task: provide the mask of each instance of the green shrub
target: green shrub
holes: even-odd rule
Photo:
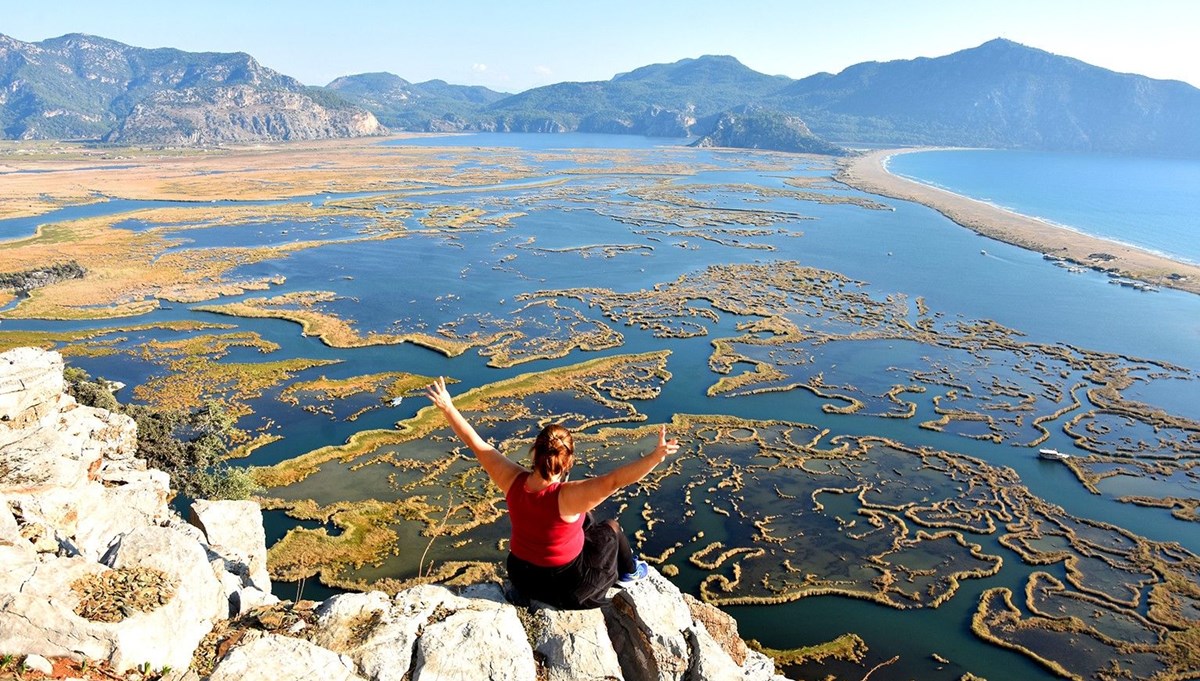
[[[214,499],[245,499],[260,490],[247,469],[225,463],[237,421],[218,401],[210,401],[190,412],[166,410],[138,404],[122,405],[112,394],[106,381],[93,378],[81,369],[69,366],[64,372],[69,392],[80,404],[107,409],[130,416],[137,424],[138,457],[145,459],[149,466],[166,472],[170,475],[175,491],[188,497]]]

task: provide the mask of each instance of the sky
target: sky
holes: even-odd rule
[[[93,34],[140,47],[173,47],[189,51],[248,52],[264,65],[312,85],[324,85],[339,76],[378,71],[391,72],[413,82],[437,79],[512,93],[556,82],[606,80],[637,67],[712,54],[732,55],[757,72],[800,78],[820,72],[837,72],[856,63],[942,56],[1000,37],[1113,70],[1200,85],[1200,3],[1193,0],[872,0],[605,0],[601,1],[565,0],[375,0],[55,0],[51,3],[0,0],[0,33],[29,43],[74,32]]]

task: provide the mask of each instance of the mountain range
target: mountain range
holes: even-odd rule
[[[307,87],[241,53],[191,53],[167,48],[144,49],[93,36],[72,34],[31,44],[0,35],[0,136],[12,139],[72,138],[126,143],[187,145],[382,134],[386,129],[420,131],[593,132],[701,138],[699,143],[842,154],[845,146],[938,145],[1094,152],[1200,156],[1200,90],[1185,83],[1119,73],[1003,39],[941,57],[856,64],[837,74],[819,73],[799,80],[756,72],[730,56],[707,56],[645,66],[604,81],[559,83],[512,94],[432,80],[415,84],[389,72],[343,76],[323,87]]]
[[[385,132],[371,113],[321,88],[307,88],[295,79],[266,68],[246,53],[193,53],[168,48],[144,49],[89,35],[73,34],[29,44],[0,34],[0,133],[8,139],[101,139],[112,142],[183,145],[350,136]]]

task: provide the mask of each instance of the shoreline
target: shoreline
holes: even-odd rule
[[[898,154],[946,149],[939,147],[876,150],[842,161],[834,179],[858,190],[894,199],[909,201],[934,209],[952,221],[983,236],[1115,277],[1200,295],[1200,266],[1177,260],[1133,246],[1091,235],[930,185],[893,174],[886,167],[887,160]]]

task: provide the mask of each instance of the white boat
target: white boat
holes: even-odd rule
[[[1052,448],[1044,448],[1039,450],[1039,456],[1044,459],[1055,460],[1065,460],[1070,458],[1069,454],[1061,452]]]

